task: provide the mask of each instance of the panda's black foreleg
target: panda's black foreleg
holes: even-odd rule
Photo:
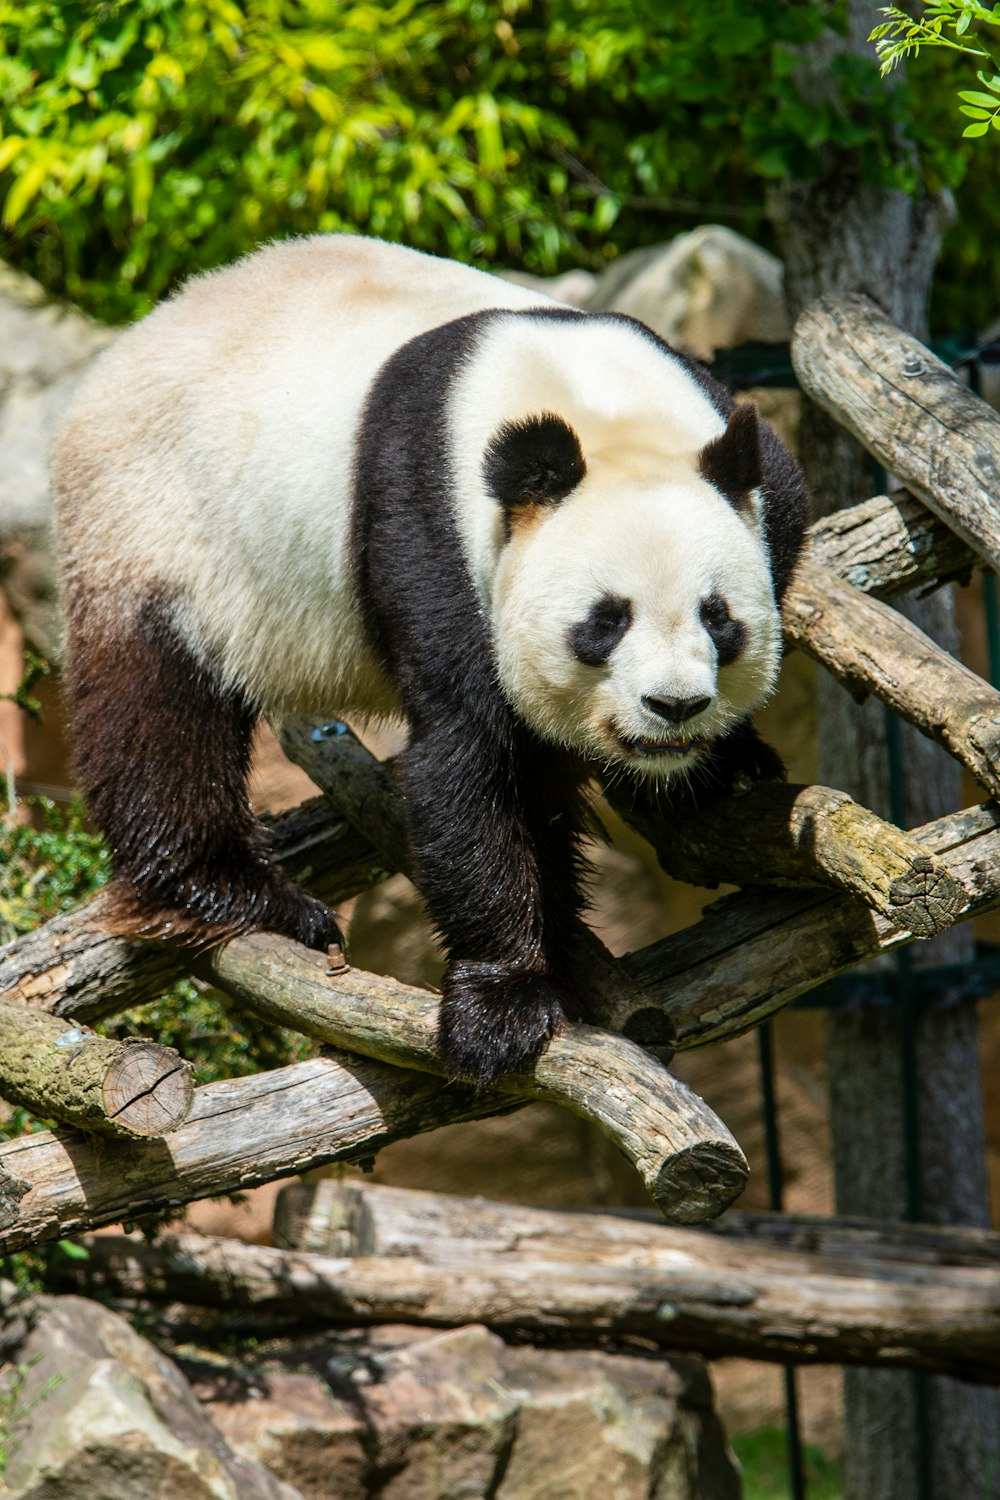
[[[567,984],[568,953],[581,927],[580,776],[574,765],[505,716],[502,725],[457,717],[454,703],[440,714],[420,717],[438,721],[434,728],[417,727],[403,762],[403,783],[418,885],[446,945],[449,961],[444,980],[440,1028],[441,1051],[454,1074],[485,1086],[501,1074],[528,1068],[550,1036],[568,1019],[581,1016],[582,1005]]]
[[[341,938],[332,913],[270,865],[246,789],[255,708],[242,694],[223,686],[183,640],[166,602],[153,598],[126,624],[107,625],[108,611],[89,611],[70,600],[67,682],[72,707],[76,773],[94,820],[105,836],[113,857],[114,879],[105,899],[106,921],[118,932],[177,940],[198,947],[250,930],[276,931],[320,950]]]

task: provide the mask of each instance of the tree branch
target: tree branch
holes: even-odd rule
[[[1000,693],[938,646],[916,626],[889,606],[867,597],[828,570],[804,558],[798,567],[782,603],[786,639],[809,653],[853,693],[863,695],[872,692],[927,735],[941,742],[992,796],[1000,795]]]
[[[98,1138],[72,1131],[39,1132],[0,1144],[0,1255],[84,1229],[174,1208],[197,1198],[235,1192],[334,1161],[369,1163],[384,1144],[447,1124],[505,1110],[507,1100],[477,1098],[470,1088],[355,1057],[319,1058],[266,1073],[215,1083],[196,1089],[189,1119],[166,1139],[141,1141]]]
[[[752,885],[765,877],[769,885],[832,887],[858,896],[897,927],[926,939],[956,922],[966,904],[965,890],[938,860],[918,841],[854,802],[846,793],[819,786],[761,782],[741,797],[718,799],[697,810],[678,812],[648,787],[634,789],[613,781],[605,789],[606,797],[622,818],[652,843],[662,867],[675,878],[706,886],[724,883]]]

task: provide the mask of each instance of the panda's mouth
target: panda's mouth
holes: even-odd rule
[[[619,734],[617,738],[620,745],[626,754],[648,758],[660,756],[682,757],[700,749],[706,740],[702,737],[655,739],[645,736],[630,738]]]

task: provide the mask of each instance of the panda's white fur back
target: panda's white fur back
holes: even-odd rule
[[[392,710],[398,703],[365,642],[347,549],[353,477],[350,459],[363,405],[375,374],[396,347],[424,330],[485,307],[537,307],[539,295],[470,268],[372,240],[348,236],[319,236],[272,245],[226,269],[200,277],[116,342],[86,380],[54,449],[53,479],[69,589],[85,575],[89,594],[118,616],[154,588],[183,591],[193,640],[208,651],[222,649],[227,671],[271,709]],[[281,649],[275,649],[273,620],[282,620]]]

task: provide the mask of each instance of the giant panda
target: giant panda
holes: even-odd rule
[[[802,539],[808,499],[798,467],[771,429],[697,364],[621,314],[585,315],[480,271],[369,238],[333,235],[275,243],[228,268],[200,276],[116,341],[84,381],[53,448],[73,738],[78,779],[115,860],[107,920],[120,932],[198,944],[261,928],[321,949],[341,939],[332,913],[270,865],[246,793],[251,733],[258,716],[405,716],[410,732],[400,774],[417,882],[446,948],[440,1039],[451,1072],[481,1085],[531,1063],[551,1033],[585,1008],[566,978],[582,916],[584,786],[594,766],[675,788],[777,770],[749,720],[775,684],[781,641],[778,607]]]

